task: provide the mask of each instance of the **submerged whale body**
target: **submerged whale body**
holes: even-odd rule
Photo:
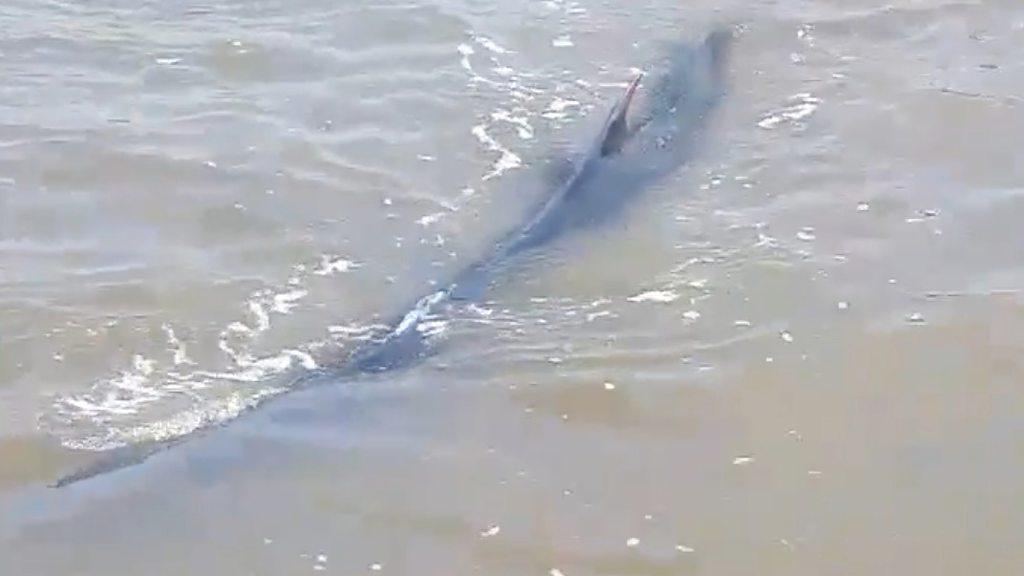
[[[707,117],[724,93],[724,68],[732,34],[725,30],[716,30],[698,45],[671,43],[663,56],[630,82],[621,98],[611,109],[598,137],[521,227],[514,230],[497,242],[485,256],[465,269],[447,287],[423,296],[392,322],[388,335],[357,350],[336,373],[339,378],[403,368],[423,359],[430,351],[430,337],[422,328],[424,319],[440,314],[451,304],[480,297],[503,264],[546,245],[573,231],[602,224],[620,213],[623,206],[648,186],[678,169],[691,155],[694,142]],[[54,486],[60,487],[140,463],[155,453],[185,441],[186,437],[111,450],[109,457],[58,480]]]

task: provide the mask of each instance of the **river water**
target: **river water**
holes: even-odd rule
[[[1024,226],[1024,6],[1016,0],[536,1],[228,1],[205,4],[135,0],[6,0],[0,10],[0,453],[0,573],[7,574],[702,574],[1016,574],[1024,570]],[[482,302],[431,326],[443,342],[436,354],[408,370],[341,383],[324,374],[413,300],[450,280],[545,195],[543,165],[584,145],[628,80],[670,41],[698,41],[717,24],[734,28],[728,95],[711,119],[692,162],[642,196],[611,224],[567,237],[501,276]],[[45,486],[116,447],[193,438],[135,468],[57,491]],[[313,378],[315,386],[288,394],[296,382]]]

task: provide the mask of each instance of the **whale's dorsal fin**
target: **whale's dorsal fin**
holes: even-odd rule
[[[635,93],[643,74],[639,73],[629,84],[624,95],[611,110],[604,132],[600,150],[601,156],[608,156],[619,152],[632,133],[627,120],[627,114]]]

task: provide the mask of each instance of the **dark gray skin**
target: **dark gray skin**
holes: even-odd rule
[[[634,105],[643,75],[636,76],[611,111],[595,143],[522,227],[503,237],[485,257],[460,273],[448,287],[425,296],[390,324],[393,328],[386,337],[357,351],[345,364],[325,376],[343,378],[407,367],[423,359],[431,350],[429,338],[419,330],[422,319],[440,314],[454,302],[477,299],[485,290],[496,272],[513,259],[534,251],[575,230],[604,224],[622,212],[622,207],[650,185],[674,172],[689,158],[694,142],[710,113],[724,93],[724,69],[731,36],[725,29],[712,32],[701,45],[672,44],[663,59],[653,64],[646,76],[651,79],[643,106]],[[55,486],[60,487],[143,462],[153,454],[185,441],[187,437],[164,442],[136,445],[112,451],[109,458],[58,480]]]

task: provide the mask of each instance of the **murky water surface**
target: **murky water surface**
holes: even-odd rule
[[[6,0],[0,10],[0,336],[0,573],[7,574],[693,574],[1017,574],[1024,570],[1024,226],[1024,6],[1017,1],[875,0],[588,2],[584,1],[426,2],[229,1],[216,3]],[[569,236],[506,271],[481,302],[437,323],[438,353],[406,371],[345,382],[329,371],[420,295],[449,281],[545,195],[543,163],[585,143],[627,81],[671,40],[698,41],[719,22],[737,31],[728,72],[730,88],[687,167],[644,193],[609,225]],[[140,466],[56,491],[45,486],[116,447],[177,438],[211,428]],[[298,380],[316,385],[288,394]]]

